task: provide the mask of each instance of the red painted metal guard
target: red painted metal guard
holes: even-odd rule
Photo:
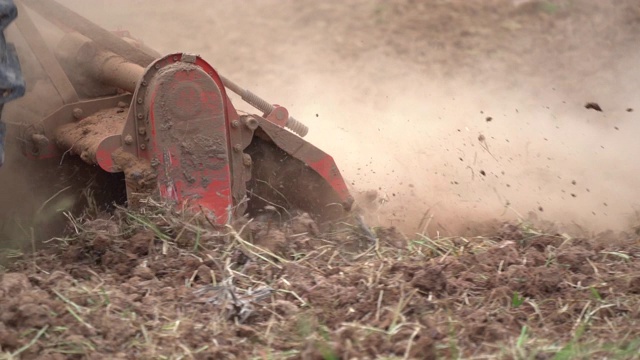
[[[147,145],[139,146],[139,156],[147,159],[157,171],[158,187],[161,197],[176,202],[181,205],[200,207],[212,212],[216,222],[221,224],[227,221],[230,208],[233,204],[231,193],[231,173],[229,157],[228,121],[226,114],[226,96],[221,82],[211,67],[200,58],[189,58],[194,61],[184,62],[173,57],[166,60],[149,82],[144,101],[145,107],[148,111],[147,118],[148,128],[137,126],[138,135],[147,133]]]
[[[331,188],[334,194],[326,199],[328,203],[341,203],[347,212],[353,200],[333,158],[284,128],[282,123],[275,121],[276,113],[267,114],[264,119],[255,115],[255,125],[242,122],[226,94],[222,80],[211,66],[198,56],[183,54],[171,54],[155,61],[147,67],[131,99],[131,106],[121,135],[109,136],[102,141],[96,153],[96,160],[105,171],[124,171],[128,178],[127,190],[130,200],[135,195],[149,190],[137,190],[141,183],[151,185],[155,194],[161,198],[175,203],[178,208],[186,207],[206,211],[215,223],[223,225],[233,216],[243,212],[246,182],[250,177],[252,158],[242,151],[251,143],[256,127],[266,132],[276,146],[299,160],[315,171]],[[133,169],[116,161],[114,157],[119,148],[146,164],[146,169]],[[284,108],[275,107],[283,112],[285,119],[288,112]],[[152,174],[155,179],[152,185],[147,177]]]

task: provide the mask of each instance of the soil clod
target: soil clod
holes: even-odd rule
[[[587,109],[594,110],[600,112],[602,112],[603,111],[599,104],[598,104],[594,102],[590,102],[585,105],[586,110]]]

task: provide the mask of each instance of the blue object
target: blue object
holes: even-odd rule
[[[18,14],[17,8],[13,0],[0,0],[0,31],[4,31],[7,27],[9,25],[17,18]]]
[[[0,0],[0,114],[4,104],[24,96],[26,89],[25,82],[21,70],[19,59],[15,48],[12,44],[8,44],[5,38],[4,31],[8,25],[17,18],[18,14],[17,8],[12,0]],[[6,125],[0,116],[0,167],[4,162],[4,149],[6,130]]]
[[[3,33],[0,33],[0,104],[4,104],[11,101],[24,96],[26,89],[25,82],[21,70],[20,64],[15,47],[11,44],[7,44]]]

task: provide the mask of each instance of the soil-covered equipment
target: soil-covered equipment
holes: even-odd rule
[[[75,180],[88,171],[107,179],[98,183],[102,192],[113,198],[120,194],[129,207],[141,206],[141,199],[152,198],[205,212],[216,224],[224,224],[236,217],[268,207],[285,210],[296,209],[307,212],[321,221],[341,217],[349,210],[353,201],[333,158],[301,138],[308,132],[307,127],[290,116],[286,108],[268,102],[220,75],[212,65],[198,55],[182,52],[160,55],[123,32],[107,31],[53,0],[0,1],[0,22],[15,19],[5,32],[11,45],[2,47],[3,56],[1,86],[7,89],[3,119],[21,154],[11,153],[12,148],[6,148],[7,156],[24,156],[28,161],[25,166],[35,166]],[[260,114],[241,114],[231,102],[229,90],[259,110]],[[45,180],[52,182],[57,176],[47,176]]]

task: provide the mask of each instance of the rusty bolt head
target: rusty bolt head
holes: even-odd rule
[[[79,108],[74,108],[73,111],[73,117],[78,120],[82,119],[83,115],[83,110]]]
[[[243,149],[242,148],[240,144],[235,144],[237,145],[234,145],[233,149],[235,152],[239,152]]]
[[[139,135],[145,135],[146,133],[146,128],[144,127],[140,127],[138,130]]]
[[[142,113],[138,113],[140,114],[137,114],[137,118],[141,120],[145,117],[144,116]]]
[[[156,63],[154,66],[155,69],[159,69],[160,68],[160,64]]]
[[[285,113],[284,109],[280,108],[278,108],[275,113],[276,118],[281,121],[283,121],[285,118]]]
[[[243,165],[248,167],[252,165],[252,159],[250,155],[248,154],[244,154],[243,157]]]
[[[138,104],[142,104],[143,103],[143,99],[142,98],[138,98],[137,101]]]
[[[238,120],[233,120],[231,124],[233,128],[238,128],[240,124]]]
[[[146,148],[146,144],[140,144],[139,147],[141,150],[145,150]]]
[[[142,83],[142,86],[147,86],[147,81],[142,81],[141,85]]]
[[[126,135],[124,139],[124,143],[127,145],[131,145],[133,142],[133,137],[130,135]]]

